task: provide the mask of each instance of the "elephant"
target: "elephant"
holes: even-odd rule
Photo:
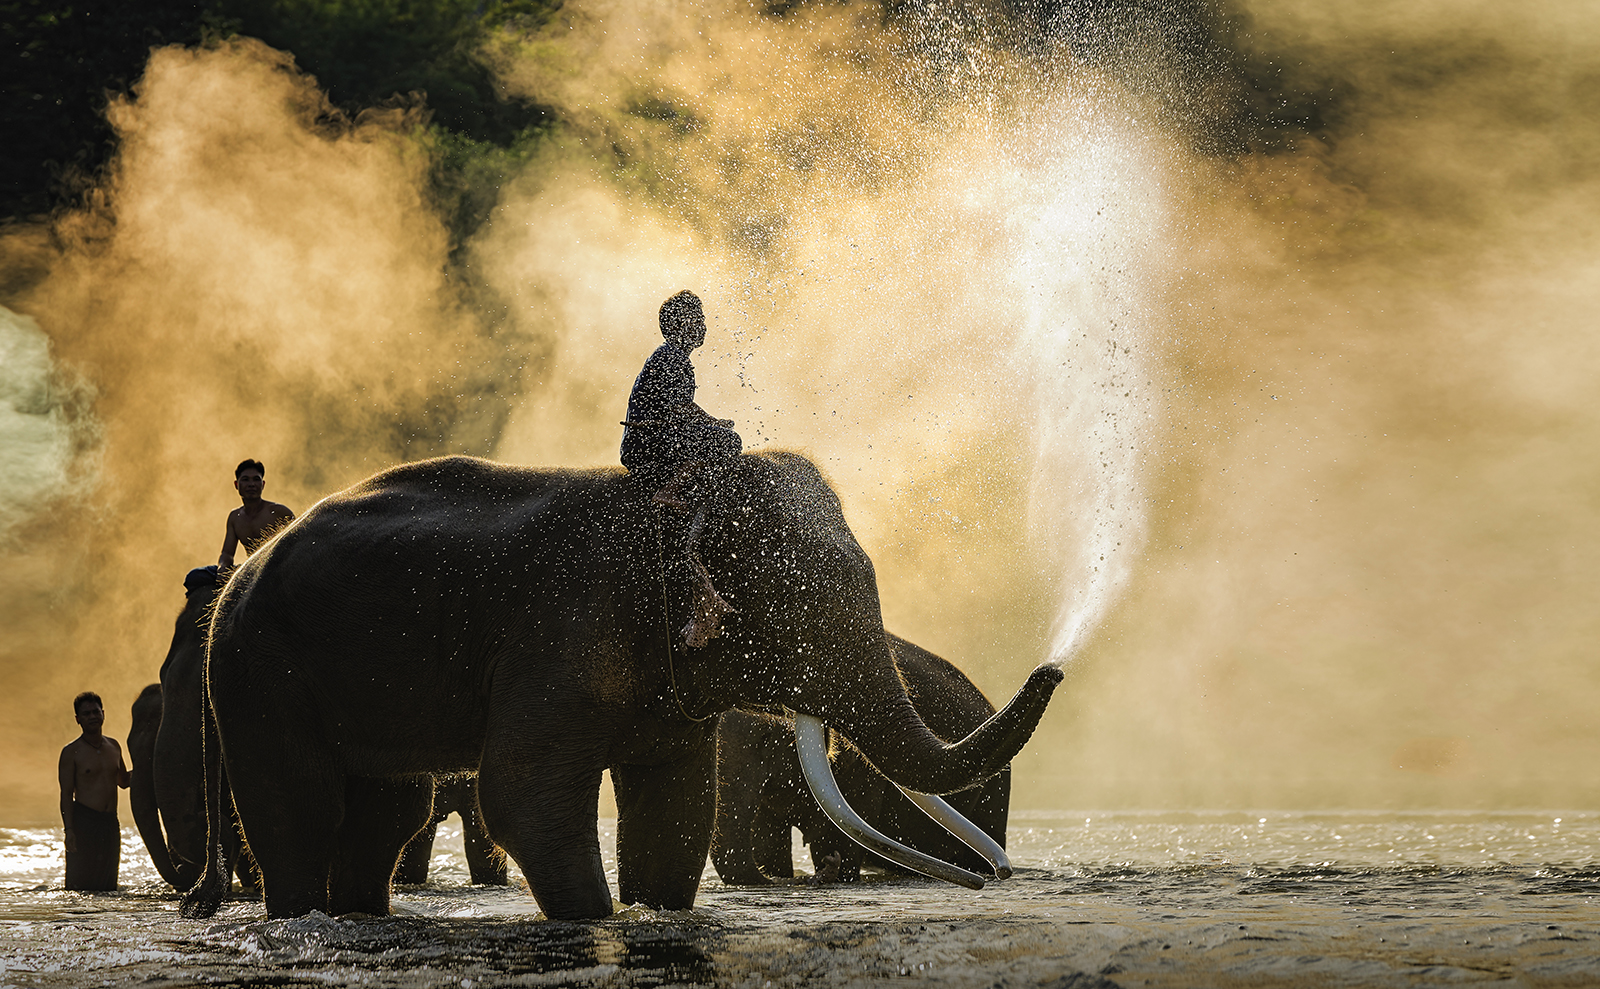
[[[163,880],[175,888],[188,889],[198,875],[198,867],[186,882],[175,866],[165,836],[162,832],[154,785],[154,755],[162,714],[162,699],[160,682],[146,685],[134,702],[127,744],[130,763],[130,803],[135,822],[153,863]]]
[[[516,861],[547,918],[571,921],[609,916],[614,905],[601,862],[597,820],[602,773],[609,769],[616,797],[618,888],[621,902],[677,911],[694,905],[714,823],[716,717],[736,707],[794,710],[800,745],[828,724],[852,741],[879,772],[909,790],[936,795],[964,789],[1003,770],[1032,734],[1063,674],[1049,663],[1036,668],[1006,707],[958,743],[945,743],[923,722],[897,674],[882,623],[874,567],[846,524],[839,499],[813,463],[797,453],[759,451],[706,467],[693,504],[657,502],[656,489],[618,468],[528,468],[457,456],[398,465],[323,499],[247,558],[222,591],[211,621],[207,671],[207,809],[214,829],[222,819],[220,777],[228,777],[246,841],[261,871],[268,917],[389,912],[392,875],[404,845],[428,822],[431,801],[414,782],[421,776],[477,770],[481,813],[491,838]],[[688,563],[705,568],[732,611],[694,648],[677,631],[696,597]],[[202,879],[182,900],[184,916],[210,916],[221,902],[226,866],[214,840]]]
[[[711,858],[720,878],[729,885],[762,885],[793,877],[790,827],[801,829],[819,875],[845,882],[857,880],[863,862],[893,869],[899,866],[865,850],[832,823],[819,807],[806,782],[792,742],[793,726],[788,718],[739,710],[725,712],[718,726],[716,819]],[[834,773],[849,803],[882,832],[941,859],[974,871],[988,871],[989,863],[933,821],[872,768],[858,749],[835,738],[831,758]],[[930,729],[943,739],[961,739],[994,714],[994,707],[959,669],[943,658],[891,633],[888,637],[891,653],[916,709]],[[950,797],[949,802],[1003,847],[1009,811],[1010,768]]]
[[[202,751],[202,680],[209,609],[217,591],[216,567],[192,569],[185,578],[185,602],[176,619],[173,637],[160,671],[161,682],[146,686],[133,706],[128,750],[133,766],[130,783],[130,803],[138,831],[160,876],[177,890],[188,891],[201,876],[209,841],[205,799],[205,778]],[[230,828],[222,836],[231,873],[236,871],[245,889],[255,890],[255,878],[235,832]]]
[[[146,686],[134,703],[128,743],[131,762],[130,801],[138,830],[160,876],[174,888],[187,892],[200,877],[207,839],[201,747],[202,679],[207,611],[219,586],[216,567],[191,569],[185,580],[186,602],[176,621],[172,643],[161,669],[162,682]],[[488,839],[477,816],[475,778],[463,775],[441,780],[434,797],[434,821],[414,840],[415,851],[398,881],[416,884],[426,880],[435,826],[453,811],[462,815],[469,868],[475,883],[506,885],[505,857]],[[241,884],[248,893],[257,891],[256,878],[248,860],[230,839],[228,851]]]
[[[484,829],[478,809],[476,777],[468,773],[436,778],[430,822],[405,847],[394,877],[396,883],[417,885],[426,881],[437,826],[453,812],[460,816],[463,826],[463,841],[471,882],[475,885],[508,885],[508,874],[505,853],[494,844]]]

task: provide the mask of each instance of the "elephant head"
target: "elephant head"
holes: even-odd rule
[[[130,733],[130,750],[135,762],[130,798],[138,830],[162,878],[177,889],[188,889],[199,877],[207,848],[207,826],[202,795],[204,782],[200,748],[201,684],[208,610],[216,592],[216,567],[192,569],[185,578],[185,601],[174,622],[174,633],[160,671],[161,683],[147,687],[134,707],[134,731]]]
[[[789,452],[749,456],[709,484],[708,507],[691,531],[697,536],[693,546],[734,612],[725,617],[719,635],[701,649],[683,649],[705,707],[766,706],[820,719],[847,737],[877,770],[903,790],[931,794],[959,791],[1003,771],[1030,735],[1062,674],[1057,668],[1040,667],[1006,708],[992,717],[964,719],[961,734],[947,742],[923,719],[893,658],[892,644],[897,641],[883,629],[874,568],[846,525],[838,498],[810,461]],[[806,773],[826,772],[826,763],[811,763]],[[911,861],[884,851],[905,866],[917,868]],[[931,682],[920,689],[942,689]]]
[[[783,707],[818,718],[848,736],[882,774],[907,789],[934,794],[955,792],[1001,771],[1028,740],[1063,674],[1053,666],[1036,669],[1010,704],[963,739],[947,744],[924,723],[897,671],[883,624],[873,565],[847,526],[838,498],[810,461],[792,452],[746,455],[711,494],[714,507],[698,548],[721,593],[737,611],[725,620],[721,635],[701,650],[685,651],[697,687],[718,710],[744,705]]]
[[[147,686],[134,705],[129,747],[134,763],[129,797],[137,828],[160,876],[177,890],[188,890],[199,879],[207,854],[209,838],[204,791],[205,777],[202,754],[203,668],[210,608],[220,585],[216,566],[192,569],[185,577],[185,602],[175,620],[173,637],[160,670],[160,683]],[[230,832],[223,837],[230,871],[236,866],[241,881],[248,890],[256,886],[248,861],[241,858],[238,838]]]

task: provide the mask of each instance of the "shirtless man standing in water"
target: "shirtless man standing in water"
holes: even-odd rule
[[[103,891],[116,890],[120,860],[120,828],[117,818],[117,787],[128,788],[131,780],[118,741],[102,734],[105,715],[101,699],[93,692],[80,693],[74,700],[75,719],[82,729],[82,735],[63,749],[59,761],[60,806],[65,832],[66,862],[65,889]]]
[[[284,505],[265,500],[261,496],[264,489],[264,464],[249,458],[236,467],[234,485],[242,500],[242,506],[229,514],[224,542],[218,564],[220,573],[225,574],[232,569],[237,548],[241,542],[248,556],[276,530],[294,519],[294,513]]]

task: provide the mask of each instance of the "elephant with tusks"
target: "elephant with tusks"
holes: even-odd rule
[[[729,885],[762,885],[794,878],[790,828],[800,829],[818,878],[849,882],[858,879],[863,864],[896,871],[904,867],[867,849],[834,823],[815,799],[794,747],[794,720],[791,716],[735,710],[723,714],[718,727],[716,824],[710,855],[720,878]],[[972,871],[996,873],[1004,866],[960,840],[881,775],[849,741],[833,731],[829,748],[829,764],[847,804],[875,829],[936,858]],[[962,739],[995,713],[994,707],[956,665],[898,636],[888,634],[890,652],[915,708],[929,728],[946,741]],[[1010,768],[947,798],[952,807],[1003,850],[1009,813]]]
[[[614,905],[601,861],[597,821],[602,772],[610,770],[617,802],[617,880],[621,902],[666,910],[692,907],[708,853],[715,809],[715,730],[718,714],[739,707],[792,710],[803,763],[835,819],[851,817],[827,771],[827,728],[846,736],[883,775],[913,795],[957,792],[1004,770],[1035,729],[1062,674],[1051,666],[1037,668],[1007,705],[960,741],[946,742],[923,722],[896,670],[882,622],[873,566],[847,527],[837,496],[812,463],[798,454],[761,451],[718,467],[689,526],[622,469],[535,469],[455,456],[398,466],[322,500],[251,556],[224,588],[211,621],[207,671],[207,788],[208,820],[222,822],[222,769],[232,783],[240,824],[261,871],[268,916],[389,912],[391,878],[404,845],[427,822],[430,802],[413,783],[419,776],[478,770],[480,811],[491,838],[518,864],[543,912],[553,920],[607,917]],[[690,558],[703,565],[732,611],[697,649],[682,641],[697,585],[683,573]],[[902,865],[978,887],[983,879],[845,821],[854,836]],[[212,915],[225,887],[225,865],[215,842],[203,876],[181,906],[187,916]],[[966,841],[980,829],[936,808]]]

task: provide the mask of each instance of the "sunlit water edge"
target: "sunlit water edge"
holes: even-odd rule
[[[1217,984],[1290,984],[1283,972],[1326,968],[1330,985],[1455,984],[1487,968],[1554,973],[1534,984],[1583,985],[1600,981],[1600,812],[1102,812],[1016,811],[1007,842],[1017,875],[976,892],[914,877],[867,876],[861,883],[812,885],[803,876],[789,885],[725,887],[708,865],[695,908],[673,913],[626,908],[607,921],[575,925],[545,921],[514,869],[511,888],[471,887],[455,817],[442,824],[426,885],[396,888],[392,917],[266,920],[259,902],[236,894],[211,921],[182,921],[132,827],[125,829],[121,890],[108,894],[76,894],[62,890],[60,834],[47,827],[0,828],[0,986],[263,984],[473,987],[507,985],[901,985],[906,977],[948,986],[1043,985],[1070,973],[1087,973],[1072,986],[1187,985],[1190,972],[1214,972]],[[603,860],[615,892],[615,820],[601,819]],[[804,847],[795,845],[796,874],[810,870]]]
[[[1458,867],[1539,866],[1590,867],[1600,862],[1600,812],[1579,811],[1057,811],[1013,810],[1006,845],[1015,866],[1058,871],[1080,867],[1234,866],[1238,864],[1359,867],[1451,866]],[[35,826],[0,827],[0,891],[44,891],[61,880],[64,853],[58,828]],[[434,883],[468,883],[458,818],[453,817],[440,827],[429,874]],[[124,826],[121,885],[130,892],[161,882],[134,827]],[[600,841],[608,879],[616,880],[616,818],[601,818]],[[794,848],[797,868],[810,865],[797,835]],[[706,878],[715,882],[715,873],[707,863]]]
[[[1580,811],[1342,811],[1338,812],[1070,811],[1021,810],[1011,814],[1007,845],[1013,864],[1020,869],[1066,872],[1107,868],[1161,869],[1196,866],[1256,866],[1274,868],[1406,869],[1421,868],[1537,868],[1588,869],[1600,864],[1600,813]],[[59,830],[44,826],[0,827],[0,892],[42,895],[60,891],[64,855]],[[441,824],[430,867],[431,887],[465,886],[469,879],[458,818]],[[129,895],[158,895],[166,891],[134,827],[123,827],[121,887]],[[615,884],[615,818],[599,820],[603,860],[609,881]],[[797,871],[809,868],[808,854],[796,832],[794,854]],[[717,876],[708,861],[704,881],[717,885]],[[512,866],[513,885],[520,885],[520,873]]]

